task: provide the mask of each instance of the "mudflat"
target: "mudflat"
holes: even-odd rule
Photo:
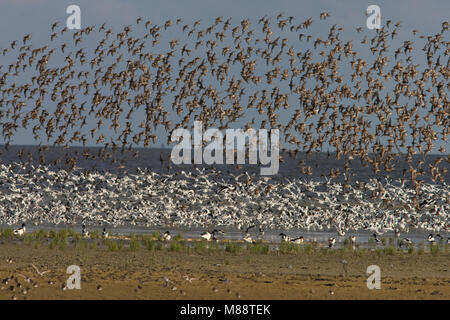
[[[0,246],[0,299],[422,299],[450,299],[450,255],[448,246],[436,253],[426,252],[410,252],[394,250],[386,251],[373,249],[355,250],[317,248],[286,253],[273,250],[263,253],[255,253],[245,248],[236,253],[220,248],[185,248],[173,250],[166,246],[157,250],[144,247],[111,250],[104,246],[68,246],[61,248],[44,245],[37,246],[20,242],[3,242]],[[368,290],[366,269],[371,265],[378,265],[381,271],[381,289]],[[70,265],[80,266],[81,289],[71,289],[67,287],[67,279],[72,275],[65,272]]]

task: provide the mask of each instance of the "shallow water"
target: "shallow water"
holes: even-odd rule
[[[385,237],[385,245],[381,241],[377,245],[373,240],[373,232],[369,231],[348,232],[343,236],[339,236],[336,231],[331,230],[323,231],[291,230],[265,230],[263,240],[268,242],[275,248],[282,242],[279,235],[282,231],[292,239],[300,236],[304,236],[304,244],[316,242],[322,247],[328,247],[328,239],[332,237],[336,238],[335,248],[340,248],[344,246],[344,241],[351,236],[356,236],[356,246],[363,248],[374,248],[393,247],[397,246],[400,240],[404,238],[410,239],[415,247],[424,244],[427,248],[429,245],[427,240],[429,233],[424,231],[416,230],[401,234],[399,238],[395,238],[394,232],[388,231],[382,234],[378,234],[378,239],[382,241]],[[176,228],[172,229],[154,228],[143,228],[132,226],[122,226],[113,228],[106,228],[110,235],[128,235],[132,234],[139,235],[150,235],[156,231],[162,234],[166,231],[170,231],[173,236],[179,235],[186,239],[198,240],[202,239],[200,235],[206,229],[184,229]],[[81,233],[81,227],[78,225],[48,225],[33,225],[27,226],[27,232],[32,232],[40,230],[56,230],[72,229]],[[218,235],[219,242],[223,240],[241,241],[244,233],[236,229],[226,229],[224,234]],[[439,233],[442,237],[442,241],[439,241],[435,233],[434,235],[438,244],[445,244],[450,233]],[[97,231],[100,236],[104,227],[88,227],[88,232]],[[257,232],[250,232],[252,239],[260,239]],[[3,229],[9,227],[4,225],[0,225]]]

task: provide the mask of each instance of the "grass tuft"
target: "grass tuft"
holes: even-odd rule
[[[162,240],[161,234],[157,231],[155,231],[152,233],[152,237],[156,240]]]
[[[107,247],[109,251],[118,251],[119,249],[119,247],[117,241],[112,240],[108,239],[107,240],[106,238],[104,242]]]
[[[4,230],[3,227],[0,230],[1,238],[7,240],[9,240],[13,238],[14,234],[13,229],[9,227],[8,227],[5,229]]]
[[[131,251],[135,251],[139,249],[140,247],[140,241],[135,238],[132,238],[130,241],[129,248]]]
[[[66,247],[68,243],[67,238],[68,233],[67,230],[63,229],[61,230],[58,231],[58,232],[51,230],[51,234],[50,249],[55,249],[53,248],[57,247],[61,250],[64,250]]]
[[[227,244],[225,248],[225,251],[233,254],[239,254],[241,253],[243,249],[241,245],[237,243],[231,242],[227,243]]]
[[[185,240],[177,240],[173,239],[175,240],[170,241],[169,250],[170,251],[174,252],[178,252],[182,251],[185,247]]]
[[[433,244],[431,245],[430,246],[430,250],[431,254],[436,255],[438,254],[440,250],[440,246],[437,244]]]
[[[279,247],[279,251],[284,254],[287,254],[296,253],[299,251],[300,247],[297,245],[293,243],[287,242],[282,242]],[[306,246],[312,247],[310,244],[308,244],[304,247],[306,250]]]
[[[207,249],[207,243],[205,239],[201,239],[203,240],[194,241],[193,247],[194,245],[194,250],[199,251],[203,251]]]
[[[246,250],[247,249],[250,253],[257,254],[268,254],[269,252],[269,245],[265,243],[264,243],[260,240],[259,240],[256,242],[251,244],[247,244]]]

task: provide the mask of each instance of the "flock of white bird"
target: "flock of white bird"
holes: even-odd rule
[[[80,169],[70,171],[15,163],[8,165],[0,165],[0,225],[19,225],[24,222],[39,225],[98,225],[111,227],[130,226],[169,228],[237,228],[243,230],[252,225],[257,225],[260,231],[272,229],[281,230],[335,230],[342,235],[345,231],[368,230],[378,233],[397,230],[407,232],[411,229],[439,232],[450,232],[449,209],[450,187],[446,184],[430,184],[422,183],[419,192],[424,197],[417,199],[416,191],[400,181],[378,181],[374,179],[344,189],[342,184],[326,180],[320,181],[297,179],[274,179],[246,173],[225,176],[213,169],[198,169],[188,172],[182,171],[171,174],[158,174],[150,171],[139,170],[134,174],[119,175],[110,172],[88,171]]]

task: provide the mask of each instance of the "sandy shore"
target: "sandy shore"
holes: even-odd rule
[[[314,249],[310,251],[301,250],[296,253],[284,253],[271,251],[267,253],[252,253],[245,249],[237,254],[221,250],[185,248],[177,252],[165,248],[158,250],[142,247],[132,250],[128,247],[114,252],[100,244],[104,240],[98,239],[99,246],[94,247],[68,246],[63,249],[46,245],[37,246],[23,242],[4,241],[0,246],[0,299],[450,299],[450,254],[448,248],[436,254],[428,252],[395,252],[391,254],[368,250],[363,251]],[[378,265],[381,269],[381,290],[369,290],[366,285],[366,270],[369,265]],[[78,265],[81,270],[81,289],[64,289],[68,276],[66,270],[69,265]]]

